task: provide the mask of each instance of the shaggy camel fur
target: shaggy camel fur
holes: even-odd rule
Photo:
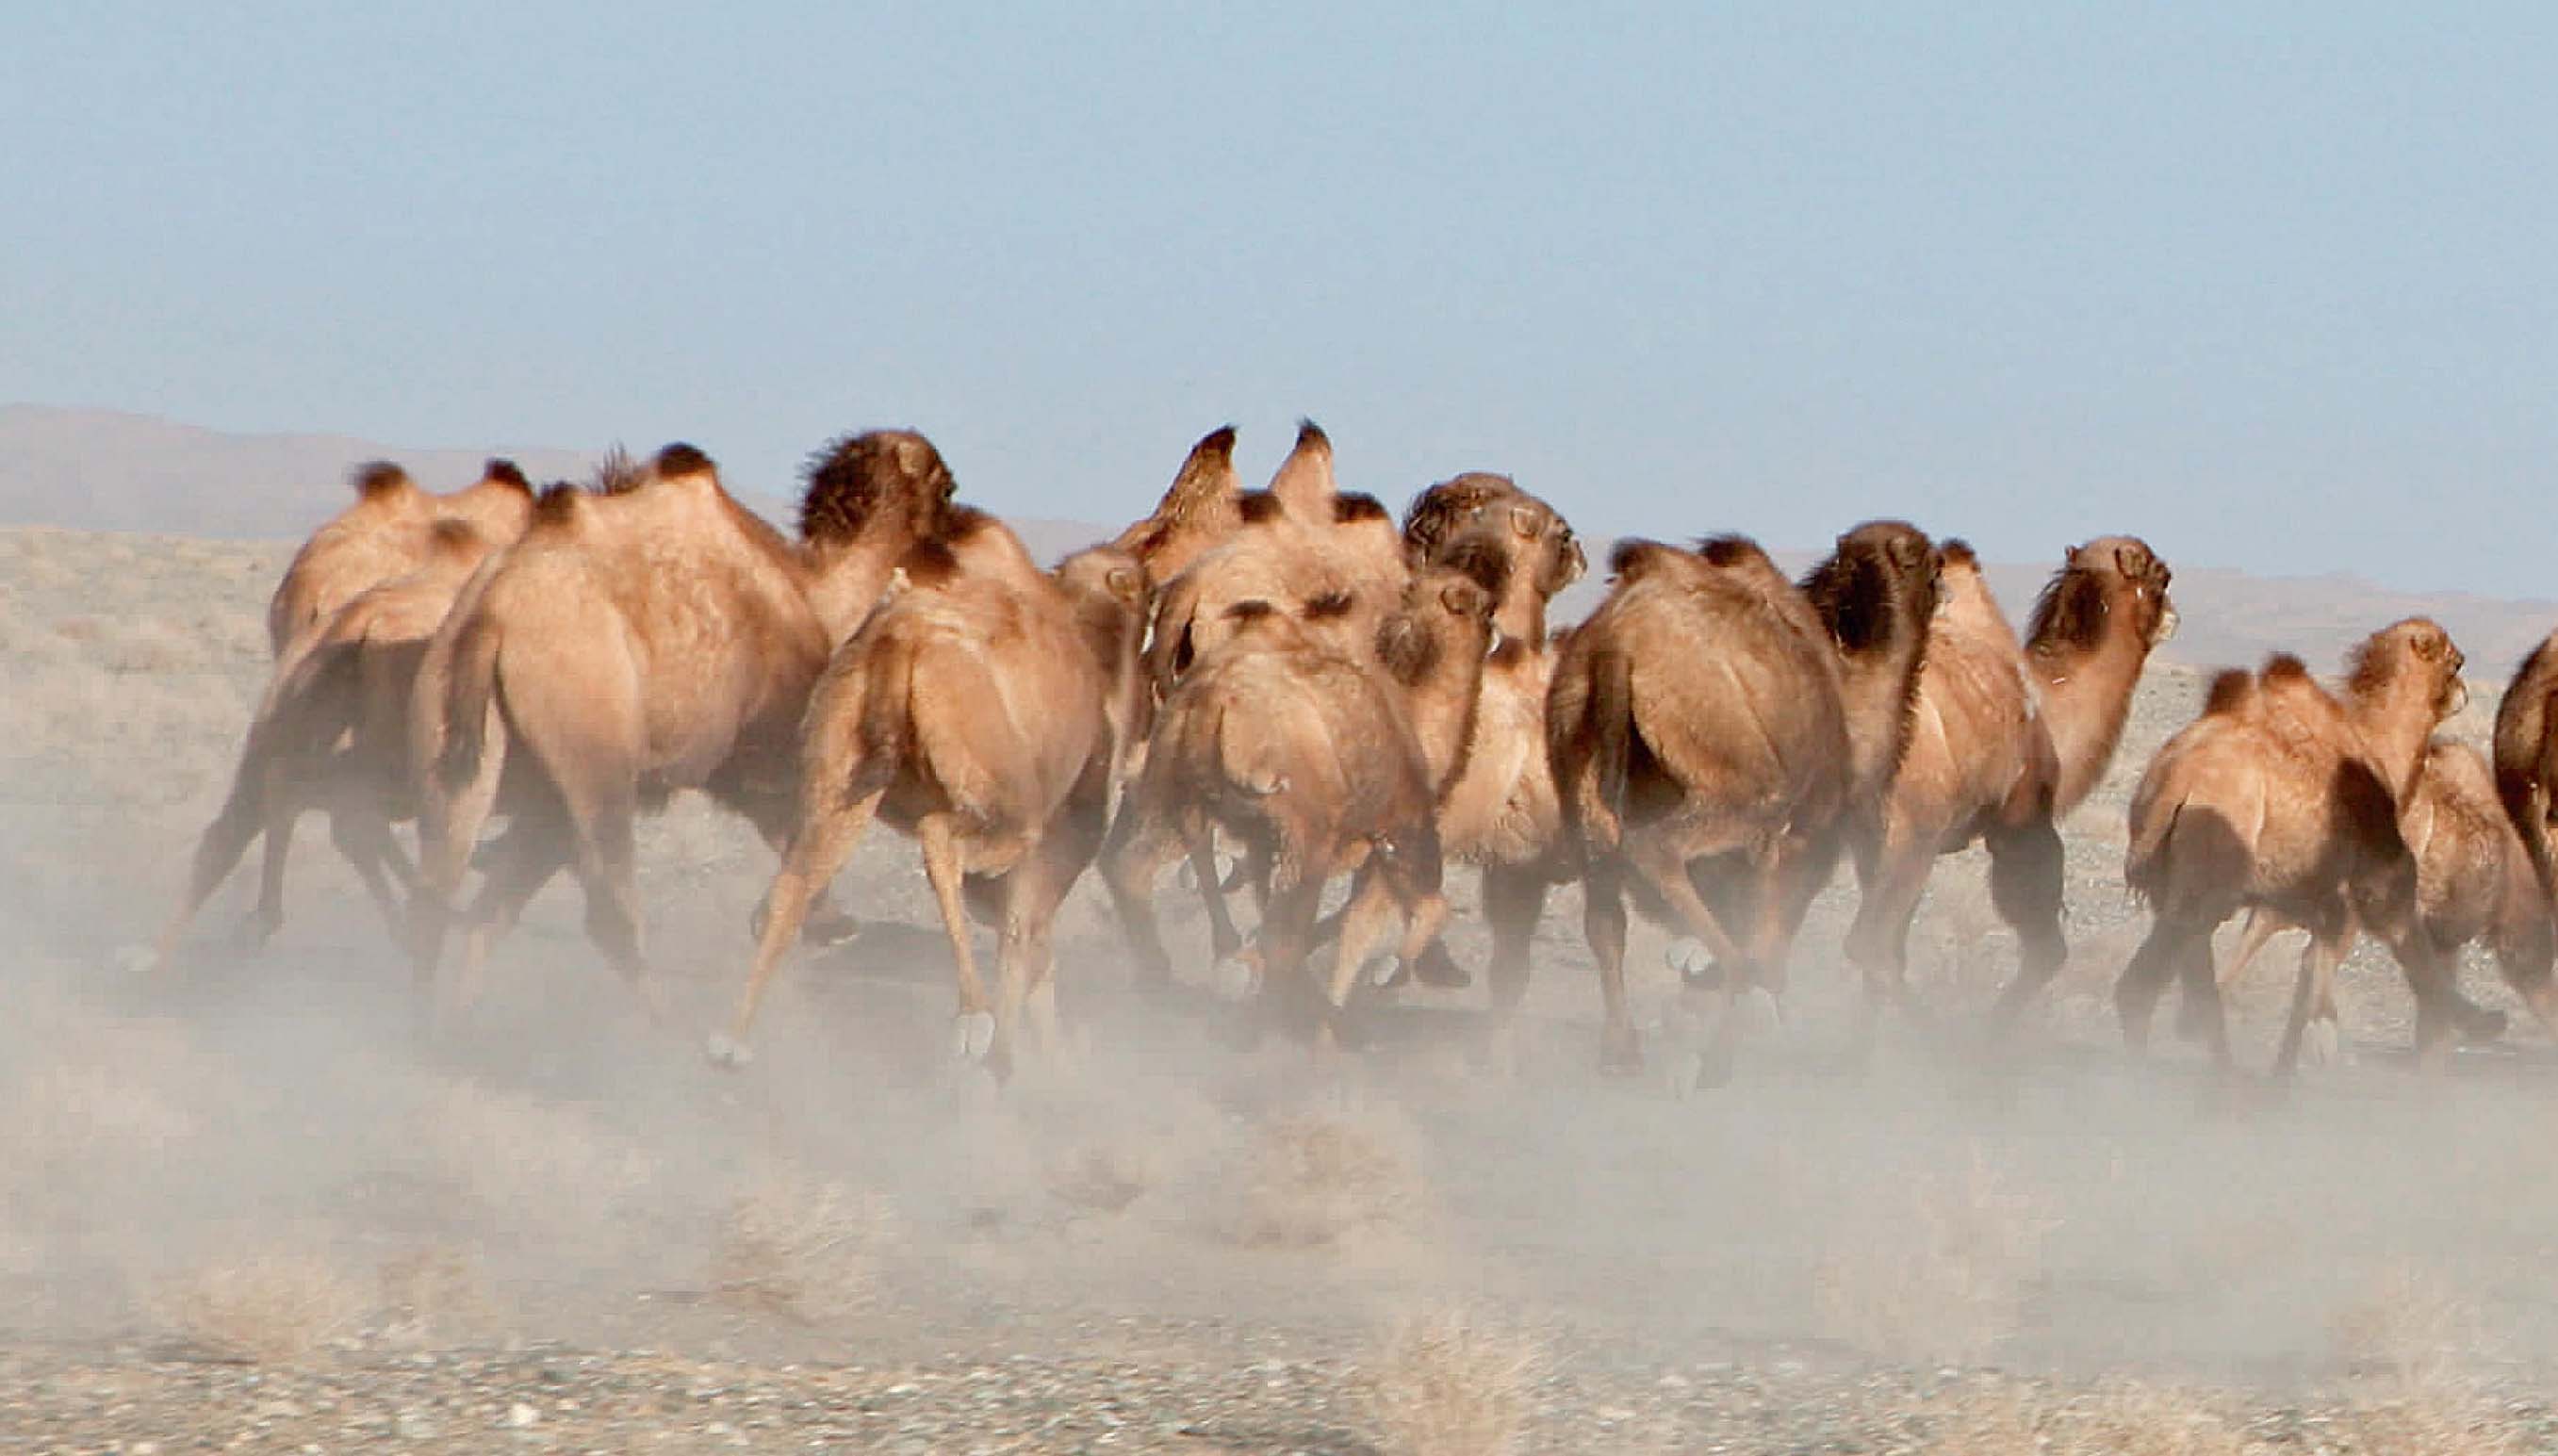
[[[364,590],[338,607],[316,632],[304,635],[257,709],[226,801],[199,841],[187,892],[156,943],[155,958],[164,965],[203,905],[229,875],[253,838],[264,837],[260,893],[243,935],[261,946],[282,927],[284,870],[296,819],[309,806],[329,809],[333,841],[356,872],[396,937],[403,927],[391,880],[413,889],[415,874],[391,834],[392,824],[415,815],[408,748],[409,699],[420,657],[467,580],[498,545],[463,519],[446,516],[424,530],[428,553],[406,574]]]
[[[2498,707],[2492,736],[2495,790],[2529,856],[2546,897],[2558,902],[2558,854],[2553,854],[2553,825],[2558,825],[2558,715],[2552,712],[2553,701],[2558,701],[2558,633],[2551,634],[2519,664]]]
[[[2412,796],[2398,814],[2401,833],[2416,861],[2416,891],[2411,922],[2382,929],[2401,965],[2432,957],[2444,966],[2439,978],[2447,996],[2458,996],[2458,954],[2470,942],[2483,941],[2492,949],[2504,979],[2546,1025],[2558,1017],[2558,983],[2553,983],[2553,932],[2549,904],[2524,842],[2498,802],[2492,771],[2484,755],[2472,745],[2437,736],[2426,751]],[[2323,959],[2310,970],[2321,986],[2304,1050],[2317,1058],[2333,1055],[2338,1038],[2332,979],[2359,927],[2349,915],[2341,944],[2305,946],[2304,955]],[[2240,946],[2217,977],[2224,994],[2271,938],[2295,927],[2269,906],[2250,909]],[[2501,1014],[2476,1007],[2463,995],[2452,1011],[2464,1035],[2490,1038],[2504,1030]]]
[[[1304,1004],[1302,961],[1312,942],[1319,896],[1332,876],[1366,864],[1375,888],[1356,897],[1344,925],[1328,1005],[1336,1011],[1388,914],[1398,906],[1408,922],[1401,952],[1406,963],[1436,936],[1446,916],[1435,814],[1439,787],[1462,770],[1494,596],[1465,568],[1441,566],[1417,576],[1378,632],[1372,661],[1342,655],[1291,616],[1262,601],[1236,605],[1218,647],[1183,677],[1158,718],[1145,764],[1103,848],[1103,872],[1147,986],[1167,985],[1172,969],[1152,907],[1153,880],[1165,863],[1186,850],[1209,885],[1208,845],[1219,830],[1243,846],[1254,884],[1267,887],[1258,948],[1264,1004],[1284,1009]],[[1219,924],[1220,950],[1232,944],[1232,928]]]
[[[653,997],[641,949],[633,861],[635,819],[680,789],[699,789],[743,814],[778,847],[795,813],[798,725],[808,694],[834,648],[868,616],[895,564],[918,539],[939,534],[953,480],[930,442],[909,431],[879,431],[842,438],[811,459],[796,545],[733,501],[706,455],[684,444],[661,450],[634,487],[610,496],[564,488],[545,492],[523,538],[468,589],[439,633],[418,677],[412,747],[420,766],[422,873],[417,960],[431,974],[454,894],[486,817],[502,806],[512,819],[470,916],[472,936],[455,1002],[467,1004],[481,957],[546,880],[572,863],[586,891],[588,934],[635,985]]]
[[[358,467],[351,476],[357,500],[315,532],[295,555],[269,602],[268,623],[271,649],[279,662],[358,593],[411,572],[435,554],[428,535],[438,518],[464,519],[491,542],[509,543],[520,533],[533,504],[530,486],[512,462],[493,458],[486,463],[481,481],[441,497],[417,487],[397,465],[376,461]]]
[[[1632,1071],[1641,1059],[1625,989],[1626,894],[1705,946],[1725,968],[1726,1008],[1701,1074],[1708,1081],[1727,1075],[1740,1026],[1738,999],[1754,986],[1780,987],[1792,879],[1831,862],[1826,850],[1847,801],[1850,752],[1837,657],[1811,605],[1753,541],[1730,535],[1705,541],[1694,553],[1649,541],[1621,541],[1611,559],[1616,581],[1608,599],[1562,645],[1547,706],[1548,740],[1563,810],[1585,866],[1585,927],[1604,997],[1603,1066]],[[1728,857],[1734,880],[1723,912],[1710,907],[1691,875],[1700,863]]]
[[[1846,947],[1876,1005],[1907,1006],[1908,931],[1936,858],[1980,840],[1989,850],[1991,903],[2020,938],[2020,972],[2000,996],[1996,1018],[2003,1025],[2058,974],[2068,953],[2061,928],[2063,860],[2057,820],[2083,800],[2110,763],[2148,655],[2176,627],[2167,566],[2134,537],[2104,537],[2071,549],[2038,601],[2021,648],[1965,544],[1949,540],[1939,553],[1940,606],[1929,632],[1905,748],[1877,812],[1860,816],[1853,847],[1862,895]]]
[[[2116,985],[2116,1003],[2128,1045],[2144,1048],[2156,1002],[2172,978],[2183,988],[2180,1026],[2205,1040],[2219,1066],[2229,1066],[2230,1050],[2209,940],[2215,928],[2241,908],[2264,907],[2309,930],[2320,946],[2341,949],[2354,917],[2395,942],[2394,929],[2414,924],[2418,871],[2399,823],[2399,805],[2412,801],[2430,734],[2463,703],[2462,655],[2437,623],[2414,617],[2377,632],[2355,651],[2342,699],[2315,682],[2297,657],[2279,654],[2255,676],[2233,669],[2215,678],[2203,716],[2165,743],[2144,774],[2131,807],[2125,881],[2154,911],[2153,927]],[[2417,998],[2419,1054],[2434,1057],[2460,1014],[2439,961],[2424,955],[2402,964]],[[2296,1067],[2312,1012],[2327,1006],[2324,955],[2305,958],[2276,1066],[2285,1075]]]
[[[1574,874],[1545,744],[1544,706],[1554,657],[1546,627],[1547,603],[1587,569],[1583,550],[1561,513],[1502,475],[1468,473],[1428,488],[1407,511],[1403,536],[1416,571],[1489,543],[1504,557],[1502,588],[1492,617],[1496,636],[1479,685],[1474,737],[1461,774],[1442,794],[1439,823],[1446,858],[1480,866],[1482,903],[1493,937],[1489,985],[1495,1010],[1512,1011],[1525,991],[1530,942],[1548,891]],[[1464,986],[1470,978],[1450,957],[1444,942],[1432,942],[1414,972],[1428,985]]]
[[[1138,559],[1152,588],[1170,581],[1202,555],[1228,541],[1241,529],[1241,491],[1231,458],[1237,431],[1229,424],[1211,432],[1195,444],[1154,512],[1128,526],[1109,545]]]
[[[816,889],[830,882],[875,817],[917,837],[952,949],[960,998],[954,1049],[1008,1071],[1026,997],[1044,1031],[1054,1032],[1050,930],[1057,907],[1098,847],[1135,682],[1134,655],[1144,617],[1144,571],[1133,555],[1105,546],[1078,554],[1050,575],[1037,569],[1013,532],[990,516],[963,509],[951,512],[944,537],[919,544],[899,568],[899,585],[865,626],[836,652],[810,699],[803,730],[798,821],[768,900],[771,909],[728,1039],[713,1046],[716,1060],[740,1061],[761,999]],[[1000,903],[997,994],[990,1000],[976,970],[962,888],[968,876],[990,881]]]
[[[1312,634],[1348,656],[1365,652],[1385,614],[1393,608],[1409,575],[1401,537],[1384,508],[1369,496],[1340,494],[1335,486],[1332,445],[1321,429],[1308,420],[1268,491],[1239,498],[1240,528],[1230,540],[1193,560],[1180,574],[1164,581],[1156,606],[1146,665],[1159,702],[1183,673],[1236,628],[1233,606],[1258,599],[1299,618]]]

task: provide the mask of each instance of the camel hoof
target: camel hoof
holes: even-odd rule
[[[2311,1023],[2304,1032],[2301,1050],[2301,1061],[2313,1069],[2325,1069],[2340,1065],[2342,1061],[2342,1043],[2339,1022],[2323,1018]]]
[[[1259,968],[1241,956],[1230,956],[1219,960],[1212,971],[1212,982],[1218,994],[1229,1001],[1241,1001],[1252,997],[1259,991],[1261,978]]]
[[[990,1011],[962,1012],[954,1018],[951,1035],[951,1055],[954,1062],[974,1064],[984,1062],[992,1047],[994,1031],[994,1019]]]
[[[1691,987],[1708,988],[1719,986],[1723,980],[1719,965],[1703,943],[1693,938],[1681,936],[1670,940],[1663,951],[1663,963]]]
[[[751,1048],[738,1039],[726,1033],[713,1033],[706,1039],[705,1057],[712,1066],[724,1071],[740,1071],[753,1063],[755,1055]]]
[[[1781,1005],[1771,991],[1763,987],[1752,987],[1739,998],[1732,1013],[1740,1018],[1739,1027],[1745,1034],[1755,1037],[1781,1036],[1785,1028]]]

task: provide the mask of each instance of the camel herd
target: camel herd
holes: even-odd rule
[[[955,1054],[1001,1070],[1057,1035],[1051,926],[1070,887],[1096,865],[1148,989],[1175,977],[1154,905],[1163,870],[1185,860],[1208,914],[1220,978],[1251,996],[1255,1023],[1339,1038],[1362,973],[1456,987],[1471,980],[1442,945],[1449,864],[1479,868],[1495,1016],[1518,1005],[1548,891],[1578,881],[1603,999],[1602,1064],[1640,1065],[1624,972],[1630,902],[1676,933],[1678,968],[1724,1003],[1701,1075],[1727,1074],[1750,996],[1776,995],[1808,905],[1846,860],[1862,893],[1844,950],[1864,980],[1866,1020],[1909,1003],[1906,940],[1935,859],[1978,842],[2021,960],[1991,1019],[2002,1036],[2064,964],[2061,820],[2106,774],[2151,651],[2175,630],[2169,568],[2138,538],[2104,536],[2068,551],[2018,636],[1966,545],[1894,520],[1858,524],[1797,582],[1746,536],[1617,545],[1606,599],[1579,625],[1550,631],[1548,605],[1588,564],[1564,516],[1504,476],[1470,472],[1424,490],[1402,517],[1336,484],[1331,441],[1309,422],[1266,491],[1241,487],[1230,427],[1202,438],[1151,514],[1046,570],[1002,521],[960,503],[937,448],[909,430],[844,436],[810,459],[794,539],[736,503],[703,453],[683,444],[537,492],[505,461],[460,492],[432,495],[385,463],[355,473],[356,500],[302,546],[272,598],[273,677],[157,954],[167,964],[204,903],[262,835],[254,940],[281,927],[283,872],[296,819],[319,809],[442,1014],[468,1006],[489,949],[562,868],[583,887],[588,936],[661,1018],[635,881],[635,823],[687,789],[740,812],[779,854],[737,1010],[712,1054],[743,1061],[763,994],[795,945],[844,933],[831,881],[876,818],[917,840],[956,966]],[[2465,701],[2460,652],[2436,623],[2412,618],[2372,634],[2333,692],[2288,655],[2215,678],[2203,713],[2159,750],[2135,794],[2124,874],[2155,920],[2115,990],[2124,1036],[2138,1049],[2168,983],[2180,987],[2179,1027],[2230,1065],[2220,987],[2281,930],[2309,933],[2278,1069],[2334,1047],[2333,969],[2362,931],[2392,950],[2416,999],[2419,1054],[2502,1028],[2459,990],[2458,951],[2483,939],[2526,1006],[2558,1023],[2552,972],[2558,634],[2523,663],[2496,719],[2493,761],[2435,732]],[[2240,952],[2215,970],[2211,933],[2245,909]],[[996,928],[993,988],[977,967],[971,920]],[[1240,888],[1260,909],[1247,937],[1226,904]],[[393,829],[415,822],[414,862]]]

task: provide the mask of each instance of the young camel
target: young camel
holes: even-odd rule
[[[1728,535],[1706,541],[1694,552],[1640,540],[1621,542],[1611,558],[1616,581],[1608,598],[1568,639],[1559,655],[1547,707],[1548,740],[1565,818],[1584,864],[1587,937],[1598,968],[1605,1007],[1602,1067],[1619,1073],[1638,1069],[1641,1055],[1625,988],[1626,895],[1697,939],[1725,968],[1725,1009],[1699,1076],[1710,1083],[1727,1075],[1741,1025],[1739,999],[1754,987],[1778,988],[1789,927],[1783,912],[1801,875],[1827,870],[1848,793],[1851,753],[1836,654],[1809,603],[1753,541]],[[1692,876],[1701,864],[1729,880],[1721,911],[1710,906]]]
[[[2386,934],[2414,922],[2418,872],[2399,824],[2399,805],[2411,802],[2430,735],[2465,699],[2461,655],[2438,624],[2412,617],[2377,632],[2354,651],[2342,699],[2317,684],[2297,657],[2277,654],[2256,676],[2232,669],[2215,678],[2203,715],[2165,744],[2146,770],[2131,806],[2125,882],[2153,909],[2154,925],[2115,987],[2126,1042],[2144,1049],[2155,1004],[2172,978],[2182,986],[2181,1027],[2204,1040],[2219,1067],[2231,1065],[2226,1023],[2212,966],[2211,934],[2238,909],[2262,906],[2309,930],[2320,946],[2340,950],[2354,917]],[[2434,1058],[2461,1011],[2439,961],[2424,954],[2402,964],[2417,998],[2419,1056]],[[2305,957],[2275,1068],[2283,1076],[2295,1070],[2312,1013],[2327,1008],[2333,964],[2322,954]]]
[[[1908,1007],[1906,938],[1935,860],[1979,840],[1989,850],[1991,902],[2020,939],[2020,970],[1998,999],[1993,1022],[2004,1027],[2058,974],[2068,953],[2061,928],[2063,859],[2057,821],[2086,798],[2111,761],[2148,654],[2176,628],[2168,567],[2135,537],[2104,537],[2073,548],[2037,601],[2022,648],[1988,589],[1969,547],[1949,540],[1939,553],[1940,606],[1930,629],[1905,748],[1877,811],[1861,815],[1852,844],[1862,895],[1846,947],[1876,1004]]]
[[[1544,707],[1554,659],[1545,619],[1549,600],[1584,574],[1587,556],[1560,513],[1504,476],[1479,472],[1461,475],[1427,489],[1406,512],[1403,537],[1415,571],[1446,561],[1453,552],[1493,544],[1504,558],[1502,589],[1492,611],[1495,643],[1483,667],[1472,743],[1461,773],[1442,793],[1439,821],[1443,852],[1450,861],[1479,866],[1482,901],[1493,938],[1489,986],[1495,1011],[1513,1011],[1525,990],[1531,938],[1550,888],[1569,881],[1573,872],[1545,741]],[[1444,941],[1433,941],[1413,972],[1425,984],[1463,988],[1471,979],[1451,957]]]
[[[1110,831],[1101,867],[1147,987],[1170,982],[1171,964],[1152,906],[1153,880],[1164,864],[1185,851],[1200,866],[1219,830],[1243,846],[1256,884],[1268,886],[1257,948],[1263,1004],[1285,1012],[1308,1006],[1333,1026],[1358,969],[1397,908],[1407,921],[1400,955],[1408,963],[1437,936],[1446,915],[1435,813],[1440,788],[1462,771],[1497,586],[1484,582],[1501,563],[1479,557],[1420,573],[1379,629],[1371,661],[1342,655],[1287,614],[1259,601],[1228,608],[1231,632],[1182,679],[1160,714],[1144,767]],[[1319,897],[1329,879],[1364,865],[1367,872],[1343,922],[1334,970],[1321,1007],[1310,1007],[1301,963],[1313,942]],[[1220,951],[1234,944],[1230,926],[1218,924]]]
[[[402,913],[391,882],[413,891],[416,873],[392,836],[392,825],[415,815],[407,747],[409,695],[426,646],[469,577],[497,545],[466,521],[446,516],[427,529],[428,554],[406,574],[357,593],[294,647],[291,664],[281,669],[256,711],[226,801],[201,837],[183,900],[154,944],[153,960],[165,965],[202,907],[234,869],[252,839],[264,838],[259,897],[243,934],[261,946],[282,927],[284,871],[295,819],[310,806],[328,808],[333,841],[356,873],[396,938],[402,933]]]
[[[545,493],[520,542],[473,582],[432,643],[416,686],[412,751],[420,767],[422,879],[415,949],[420,976],[432,976],[454,894],[488,815],[502,807],[512,820],[468,916],[470,938],[452,1005],[468,1005],[484,953],[551,875],[572,863],[586,892],[588,935],[656,1009],[641,949],[633,861],[635,819],[682,789],[699,789],[747,817],[771,844],[784,841],[796,808],[797,727],[810,690],[834,648],[868,616],[895,564],[918,539],[939,533],[953,481],[932,444],[911,431],[877,431],[838,440],[811,460],[795,545],[739,505],[723,490],[712,462],[689,445],[662,449],[631,489],[608,495],[559,488]]]
[[[2400,832],[2417,864],[2412,917],[2399,924],[2375,927],[2402,965],[2439,961],[2438,980],[2464,1037],[2491,1040],[2505,1029],[2503,1014],[2475,1006],[2459,989],[2460,949],[2482,940],[2492,949],[2503,978],[2546,1025],[2558,1025],[2558,983],[2553,983],[2553,933],[2550,906],[2523,840],[2497,801],[2492,772],[2483,754],[2469,744],[2437,736],[2426,750],[2412,795],[2399,813]],[[2332,1059],[2339,1048],[2338,1013],[2331,993],[2334,974],[2361,927],[2357,917],[2349,913],[2335,944],[2310,943],[2302,953],[2321,989],[2304,1042],[2304,1057],[2316,1064]],[[2273,936],[2298,928],[2270,906],[2250,909],[2240,944],[2217,979],[2224,995]]]
[[[2494,784],[2498,798],[2522,841],[2546,897],[2558,903],[2558,855],[2553,855],[2553,825],[2558,825],[2558,714],[2551,711],[2558,698],[2558,633],[2553,633],[2528,655],[2516,670],[2498,707],[2492,735]]]
[[[1133,711],[1135,650],[1144,619],[1144,572],[1134,555],[1103,546],[1070,557],[1054,576],[1037,568],[1011,530],[984,513],[959,508],[947,517],[945,534],[910,550],[886,602],[835,654],[810,699],[804,722],[797,823],[767,901],[771,908],[729,1035],[713,1040],[714,1061],[741,1063],[759,1004],[816,890],[831,881],[875,817],[917,837],[951,946],[959,994],[953,1053],[1008,1073],[1026,998],[1041,1029],[1054,1038],[1050,930],[1058,905],[1099,847],[1115,769]],[[977,972],[963,898],[969,876],[987,883],[1000,904],[997,993],[990,999]]]
[[[280,665],[286,664],[295,645],[306,640],[356,594],[414,571],[436,553],[430,537],[435,522],[448,517],[464,520],[492,542],[511,542],[521,531],[533,505],[530,485],[511,461],[492,458],[475,484],[442,496],[421,489],[394,463],[376,461],[358,467],[351,478],[357,500],[312,534],[293,558],[270,600],[267,618],[271,649]]]

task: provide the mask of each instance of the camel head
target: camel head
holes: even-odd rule
[[[2369,637],[2348,656],[2347,694],[2360,703],[2376,706],[2386,703],[2424,704],[2430,715],[2426,730],[2459,713],[2468,703],[2468,689],[2460,674],[2466,658],[2439,624],[2428,618],[2417,617],[2400,620]]]
[[[940,518],[955,492],[955,481],[937,450],[924,435],[908,430],[875,430],[838,438],[809,458],[799,522],[802,538],[819,551],[867,540],[911,541],[939,535]]]
[[[1587,573],[1587,556],[1567,522],[1547,503],[1517,487],[1508,477],[1487,472],[1468,472],[1424,490],[1408,510],[1402,526],[1408,560],[1416,569],[1436,557],[1442,544],[1461,531],[1493,518],[1506,518],[1514,562],[1528,563],[1528,577],[1541,597],[1548,600]]]
[[[2042,655],[2091,652],[2104,645],[2115,622],[2128,622],[2144,654],[2174,636],[2179,617],[2167,592],[2173,573],[2140,538],[2108,535],[2068,549],[2062,566],[2049,582],[2036,603],[2028,628],[2028,643]]]
[[[1802,589],[1843,653],[1860,654],[1891,645],[1895,632],[1914,630],[1922,636],[1938,605],[1940,590],[1940,553],[1924,534],[1906,521],[1878,520],[1861,524],[1836,538],[1833,553],[1802,579]]]

